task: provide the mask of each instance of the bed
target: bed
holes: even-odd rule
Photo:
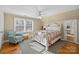
[[[61,25],[57,23],[55,23],[46,27],[46,30],[44,30],[36,31],[34,35],[34,40],[43,45],[46,46],[46,50],[48,50],[49,45],[50,46],[60,39],[61,39]]]
[[[48,46],[50,46],[55,43],[55,42],[61,38],[61,32],[59,31],[53,31],[55,32],[48,33]]]

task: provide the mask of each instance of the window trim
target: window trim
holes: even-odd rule
[[[28,32],[26,29],[26,21],[31,21],[32,23],[32,30],[28,30],[31,31],[33,31],[34,27],[33,29],[34,25],[33,27],[34,23],[32,19],[27,19],[19,17],[14,17],[14,32],[16,32],[16,19],[23,19],[24,21],[24,31],[20,31],[23,32]],[[19,32],[18,30],[17,32]]]

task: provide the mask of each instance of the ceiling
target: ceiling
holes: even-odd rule
[[[53,15],[64,12],[69,11],[76,9],[79,9],[79,6],[77,5],[0,5],[0,9],[1,9],[6,13],[14,14],[18,15],[27,16],[34,17],[38,17],[38,12],[41,11],[42,11],[41,14],[42,17]]]

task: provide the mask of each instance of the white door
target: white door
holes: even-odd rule
[[[77,19],[73,19],[72,22],[73,20],[72,24],[72,28],[71,32],[74,36],[74,42],[77,43]]]
[[[3,42],[4,34],[4,16],[3,12],[0,11],[0,49],[1,47]]]

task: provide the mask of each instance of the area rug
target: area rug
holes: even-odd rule
[[[58,41],[51,46],[49,47],[48,51],[53,52],[51,53],[59,54],[58,50],[64,46],[67,42],[68,41],[60,40]]]
[[[27,40],[20,43],[20,45],[22,50],[22,54],[39,54],[41,53],[31,48],[29,43],[31,43],[31,40]]]
[[[29,43],[31,48],[39,52],[40,52],[44,51],[46,47],[36,41],[31,41],[33,42]]]

